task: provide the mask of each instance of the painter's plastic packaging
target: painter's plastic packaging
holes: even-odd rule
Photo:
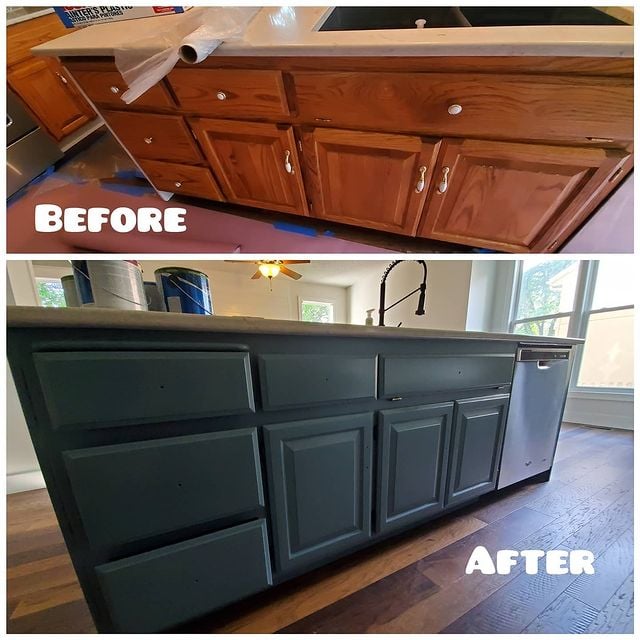
[[[172,70],[179,60],[195,65],[205,59],[224,41],[235,39],[241,39],[247,26],[260,9],[256,7],[204,7],[193,9],[182,16],[180,21],[172,21],[172,27],[164,30],[160,29],[152,36],[115,51],[115,63],[129,89],[120,96],[126,104],[130,104],[163,78]]]
[[[55,12],[67,28],[72,28],[96,24],[143,18],[154,17],[183,13],[191,8],[179,6],[144,6],[140,7],[126,6],[67,6],[63,7],[54,7]]]

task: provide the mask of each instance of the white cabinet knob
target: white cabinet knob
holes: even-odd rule
[[[148,144],[152,144],[153,140],[153,138],[151,137],[145,137],[144,140],[145,143]]]
[[[182,183],[178,181],[174,183],[176,188],[180,188],[182,185]]]
[[[117,94],[121,91],[120,90],[117,86],[112,86],[111,85],[110,90],[113,94]]]
[[[457,104],[453,104],[448,107],[448,113],[451,115],[457,115],[461,113],[463,109],[461,105]]]
[[[218,91],[216,95],[216,96],[218,100],[223,101],[227,99],[227,94],[222,91]]]

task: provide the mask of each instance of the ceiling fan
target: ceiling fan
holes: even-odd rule
[[[285,265],[292,264],[309,264],[310,260],[260,260],[254,261],[228,260],[225,262],[238,263],[252,263],[258,265],[258,269],[251,277],[251,279],[257,279],[264,277],[270,281],[280,273],[296,280],[300,279],[303,276]]]

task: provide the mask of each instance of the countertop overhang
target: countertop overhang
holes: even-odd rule
[[[175,331],[329,337],[360,338],[493,341],[571,346],[582,344],[584,339],[570,338],[528,336],[519,334],[372,326],[345,324],[328,324],[234,316],[209,316],[160,312],[81,308],[46,308],[26,306],[8,306],[7,311],[7,325],[8,329],[21,328],[43,328],[164,331]]]
[[[370,31],[317,31],[333,7],[263,7],[247,27],[242,38],[225,41],[211,56],[515,56],[558,56],[633,57],[633,26],[539,26],[412,29],[397,29]],[[116,51],[123,48],[144,50],[152,36],[179,31],[183,21],[193,19],[194,13],[205,9],[200,7],[181,14],[93,25],[33,48],[33,54],[52,56],[114,56]]]

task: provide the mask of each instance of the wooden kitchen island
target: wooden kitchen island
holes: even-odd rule
[[[500,334],[321,324],[129,311],[8,307],[8,357],[35,449],[71,558],[99,632],[152,632],[174,627],[459,508],[495,492],[505,463],[503,447],[517,352],[523,345],[570,349],[582,340]],[[546,459],[545,473],[528,473],[538,480],[548,479],[553,459]],[[569,376],[557,391],[564,404]]]
[[[114,54],[121,46],[149,46],[149,35],[171,21],[177,25],[184,15],[93,26],[35,48],[37,54],[58,56],[144,174],[163,195],[177,193],[413,237],[509,252],[554,252],[580,228],[633,166],[633,26],[549,26],[319,32],[329,8],[298,7],[261,9],[240,41],[228,41],[199,65],[181,64],[129,106],[120,99],[127,87],[114,64]]]

